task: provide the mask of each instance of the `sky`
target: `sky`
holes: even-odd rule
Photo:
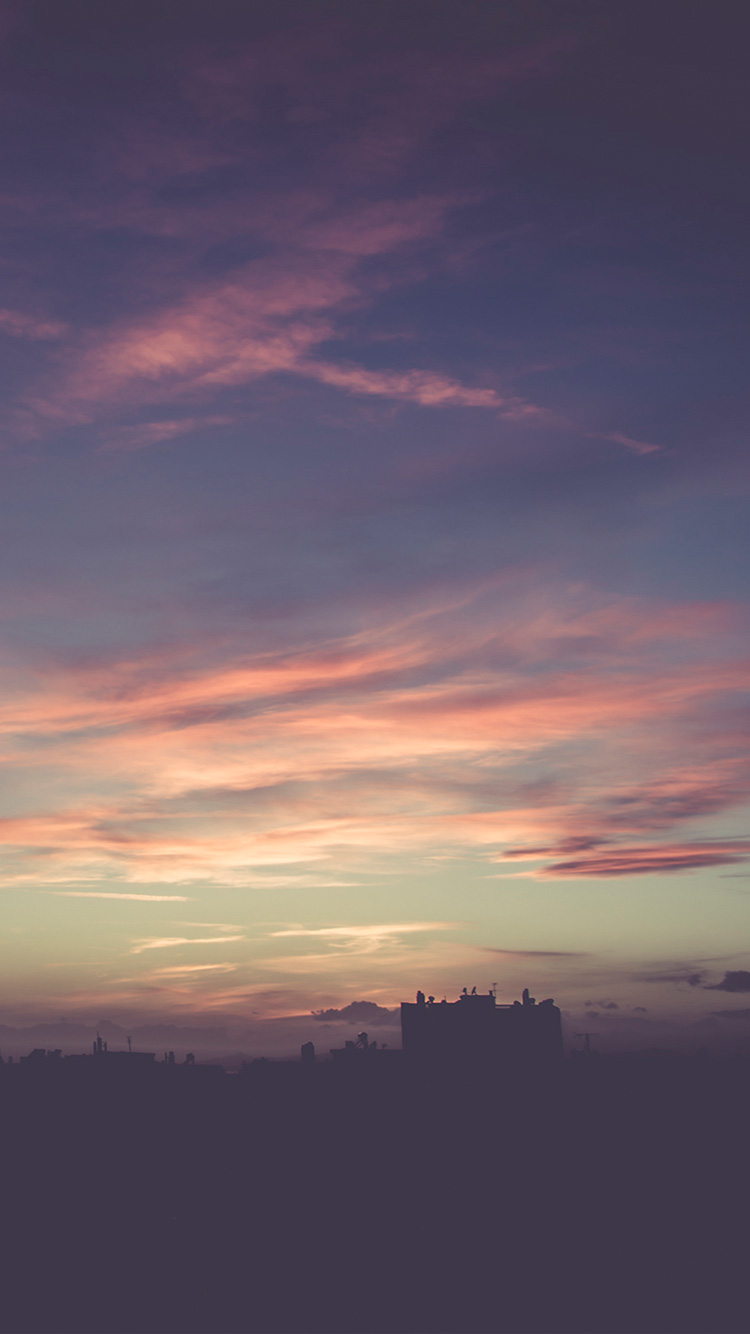
[[[281,1055],[309,1036],[333,1046],[369,1012],[374,1032],[397,1044],[391,1010],[419,988],[439,998],[475,985],[509,1003],[526,987],[561,1004],[569,1033],[595,1031],[601,1050],[662,1045],[745,1047],[750,1041],[750,856],[746,740],[747,660],[747,6],[735,3],[436,0],[326,2],[24,0],[1,9],[0,317],[3,485],[0,490],[1,1038],[19,1027],[110,1023],[126,1030],[224,1034],[216,1042]]]

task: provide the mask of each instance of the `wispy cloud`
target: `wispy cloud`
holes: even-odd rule
[[[668,971],[660,970],[639,972],[633,975],[634,981],[658,984],[685,984],[692,988],[697,988],[702,986],[705,975],[705,969],[693,969],[676,967]]]
[[[141,902],[188,902],[192,901],[191,897],[179,895],[164,895],[142,894],[127,892],[101,891],[53,890],[46,890],[45,893],[66,897],[126,900]]]
[[[750,855],[750,840],[720,840],[708,845],[695,843],[636,846],[621,845],[600,848],[584,857],[549,864],[542,873],[547,878],[583,877],[604,878],[628,875],[673,873],[744,862]]]
[[[593,438],[607,440],[624,446],[637,454],[644,455],[660,452],[663,446],[639,440],[619,432],[613,432],[604,434],[595,434]]]
[[[272,937],[324,937],[334,939],[375,939],[408,933],[451,929],[460,924],[453,922],[434,922],[430,921],[369,926],[360,925],[305,929],[295,928],[272,932]]]
[[[68,328],[63,322],[40,317],[24,312],[7,309],[0,309],[0,333],[4,333],[14,337],[45,341],[58,339],[66,333]]]
[[[305,929],[301,928],[291,928],[271,933],[272,937],[310,938],[327,943],[331,948],[349,953],[370,953],[398,946],[402,938],[417,933],[430,933],[436,931],[454,931],[461,923],[439,922],[417,922],[382,925],[360,925]]]
[[[347,885],[373,855],[423,849],[434,858],[462,849],[496,861],[536,862],[530,876],[562,879],[672,873],[743,862],[749,853],[745,839],[674,837],[683,823],[739,807],[746,792],[744,758],[721,720],[747,680],[744,661],[715,655],[713,629],[732,628],[732,608],[621,603],[573,609],[526,603],[498,621],[498,601],[482,593],[338,641],[203,666],[173,651],[147,657],[46,667],[35,679],[9,683],[0,712],[0,732],[22,770],[39,774],[60,761],[60,739],[65,737],[64,770],[92,800],[71,807],[70,801],[0,820],[0,842],[17,861],[7,868],[7,884],[68,874],[77,897],[112,891],[79,890],[74,883],[116,873],[132,882]],[[131,794],[102,801],[98,788],[115,763]],[[549,777],[542,788],[529,785],[525,768],[543,753]],[[570,759],[585,742],[585,764]],[[34,737],[33,749],[18,739]]]
[[[294,375],[358,395],[382,397],[433,408],[447,406],[493,409],[521,421],[542,411],[518,396],[503,394],[494,386],[471,386],[440,370],[372,370],[362,366],[316,358],[312,353],[335,337],[338,314],[366,297],[356,278],[354,256],[346,250],[335,257],[287,258],[250,269],[243,280],[202,288],[179,304],[140,324],[127,325],[76,349],[68,370],[46,396],[35,396],[27,405],[41,420],[83,422],[132,406],[134,399],[147,409],[149,404],[182,402],[186,397],[211,399],[224,387],[248,384],[269,376]],[[141,448],[205,426],[230,424],[234,418],[212,412],[204,418],[179,415],[159,421],[108,430],[105,449]],[[382,245],[396,234],[393,227],[382,236]]]
[[[101,453],[118,453],[135,451],[201,430],[209,430],[213,428],[234,425],[238,420],[236,416],[208,415],[150,421],[134,425],[119,425],[105,432],[105,441],[100,447]]]
[[[577,959],[586,957],[586,952],[570,951],[505,949],[498,947],[481,946],[483,952],[489,953],[505,958],[550,958],[557,959],[572,958]]]
[[[212,945],[229,943],[245,939],[244,935],[238,934],[197,938],[189,937],[158,937],[143,939],[134,943],[130,952],[134,954],[140,954],[148,950],[197,945]]]
[[[189,977],[196,974],[217,973],[230,973],[236,971],[236,965],[216,963],[210,964],[190,964],[168,967],[152,970],[150,976],[157,978],[170,978]]]

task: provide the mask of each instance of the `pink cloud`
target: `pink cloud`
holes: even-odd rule
[[[594,438],[608,440],[622,445],[638,454],[643,455],[661,451],[662,446],[638,440],[624,434],[617,432],[602,434],[597,433]]]
[[[403,175],[411,160],[464,106],[496,97],[499,87],[538,77],[569,52],[571,39],[557,36],[480,59],[460,53],[363,54],[349,49],[350,29],[314,23],[280,39],[272,35],[222,55],[195,50],[177,55],[162,90],[182,114],[141,116],[130,106],[116,134],[102,137],[88,195],[78,190],[70,198],[42,192],[16,202],[32,212],[55,213],[87,232],[127,227],[132,234],[180,237],[193,261],[209,247],[240,237],[263,252],[228,281],[210,281],[187,261],[133,273],[134,308],[157,313],[122,316],[108,326],[71,333],[69,348],[23,397],[14,420],[20,437],[38,436],[59,425],[104,423],[106,450],[143,448],[194,429],[195,401],[210,401],[225,386],[250,386],[267,376],[292,375],[352,394],[435,408],[446,406],[492,410],[515,422],[552,420],[540,407],[494,383],[494,367],[480,369],[477,383],[465,383],[439,367],[377,370],[316,353],[344,330],[344,317],[369,307],[389,285],[424,279],[424,261],[409,269],[404,249],[437,240],[444,258],[456,252],[445,223],[458,209],[478,203],[482,192],[456,188],[404,197]],[[311,166],[276,184],[243,186],[228,194],[189,187],[208,172],[257,161],[262,182],[269,148],[246,131],[265,115],[268,88],[288,103],[278,114],[290,135],[304,135]],[[66,327],[6,310],[0,324],[15,334],[38,338],[60,337]],[[334,49],[343,57],[333,81],[327,78]],[[371,259],[399,260],[372,273]],[[163,420],[154,420],[153,405],[169,405]],[[310,128],[326,125],[320,141],[310,139]],[[144,424],[131,422],[137,411],[150,414]],[[216,411],[205,424],[220,424]]]
[[[231,964],[210,963],[212,964],[194,964],[178,965],[151,970],[150,976],[157,978],[171,978],[188,977],[193,974],[218,973],[230,973],[236,971],[237,965]]]
[[[626,601],[590,607],[580,596],[536,605],[530,593],[498,619],[497,601],[484,590],[477,604],[466,597],[326,645],[211,665],[174,650],[123,660],[49,666],[35,678],[7,679],[0,728],[7,759],[36,779],[29,792],[58,792],[57,800],[0,822],[0,840],[8,855],[7,883],[66,883],[115,874],[131,882],[174,883],[210,880],[234,884],[260,883],[266,873],[340,884],[388,851],[543,860],[555,875],[626,874],[620,867],[651,869],[661,856],[655,837],[665,832],[663,868],[718,865],[737,848],[672,841],[681,823],[731,810],[743,801],[746,780],[741,754],[715,710],[746,684],[744,663],[717,660],[711,627],[732,625],[735,609],[702,604],[671,608]],[[524,768],[544,754],[548,783],[530,797]],[[16,749],[18,736],[35,737],[35,746]]]
[[[16,411],[19,433],[30,436],[61,424],[112,421],[104,448],[138,448],[170,437],[166,422],[191,422],[195,414],[178,408],[184,400],[211,400],[223,386],[248,386],[265,377],[284,374],[312,380],[354,395],[374,396],[431,407],[454,406],[493,409],[519,422],[543,417],[542,409],[494,386],[465,384],[438,369],[376,370],[313,355],[319,347],[337,336],[343,316],[368,307],[387,286],[409,280],[410,273],[370,274],[361,266],[364,259],[393,256],[405,246],[439,237],[451,212],[473,201],[467,195],[421,196],[341,204],[330,187],[269,192],[253,200],[249,230],[247,199],[232,204],[167,207],[136,195],[119,204],[110,221],[184,237],[199,246],[241,232],[271,248],[271,253],[240,268],[230,281],[185,279],[165,290],[160,310],[146,318],[125,318],[92,334],[79,331],[54,370],[28,392]],[[6,311],[8,327],[27,336],[48,337],[65,328]],[[147,411],[156,404],[169,404],[172,410],[162,423],[126,425],[116,421],[125,409]],[[93,217],[91,225],[103,225],[108,219]]]
[[[731,626],[731,609],[701,606],[656,609],[623,602],[589,611],[526,607],[526,623],[513,622],[489,633],[484,619],[472,620],[471,609],[438,610],[367,634],[296,652],[265,654],[216,666],[191,665],[190,653],[175,651],[42,671],[37,684],[13,685],[11,677],[0,713],[0,732],[66,732],[94,727],[146,727],[162,730],[187,721],[222,732],[220,709],[238,705],[252,709],[254,701],[331,690],[366,693],[356,707],[341,715],[341,704],[290,707],[274,724],[281,736],[307,737],[313,747],[318,734],[336,734],[340,747],[367,745],[373,757],[392,748],[443,751],[486,745],[489,727],[499,740],[535,744],[630,721],[674,716],[690,704],[740,687],[746,670],[743,662],[702,662],[706,649],[693,661],[668,667],[645,656],[637,672],[632,671],[633,654],[690,640],[701,641],[711,629]],[[447,676],[440,663],[452,655],[458,615],[464,655],[491,655],[495,648],[514,658],[503,671],[454,666]],[[547,657],[555,662],[555,669],[528,679],[524,668]],[[428,675],[418,686],[400,687],[400,677],[417,669]],[[259,729],[263,718],[235,719],[231,726]]]
[[[237,418],[228,416],[208,416],[202,417],[193,417],[147,422],[137,425],[116,427],[106,433],[106,441],[100,448],[103,453],[131,452],[207,428],[227,426],[235,423]]]
[[[0,309],[0,331],[15,337],[46,341],[60,339],[68,330],[68,326],[62,322],[38,317],[24,312],[7,309]]]
[[[503,409],[505,400],[492,388],[473,388],[463,385],[447,376],[421,371],[393,372],[371,372],[360,367],[310,362],[300,364],[300,372],[327,384],[358,394],[383,396],[413,402],[423,406],[459,406]]]
[[[367,256],[387,254],[406,244],[427,239],[439,233],[449,209],[465,202],[459,197],[424,196],[406,200],[384,200],[350,209],[337,209],[319,221],[311,220],[301,233],[299,240],[306,248],[323,251],[330,250],[346,255]]]
[[[311,355],[317,346],[333,337],[335,312],[362,298],[346,264],[316,261],[308,266],[296,261],[254,268],[243,281],[200,292],[144,323],[118,329],[76,355],[64,380],[50,395],[31,398],[28,407],[42,419],[86,421],[135,399],[141,406],[209,395],[222,386],[242,385],[270,375],[291,374],[360,395],[384,397],[429,407],[456,406],[496,409],[521,421],[540,412],[522,399],[501,395],[495,388],[468,386],[442,373],[421,370],[371,371],[360,366],[315,360]],[[178,433],[166,424],[156,423],[143,427],[118,427],[120,439],[137,441],[136,447]],[[180,416],[169,421],[193,423],[197,418]]]

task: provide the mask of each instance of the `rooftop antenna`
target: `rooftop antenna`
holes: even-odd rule
[[[129,1053],[132,1053],[132,1039],[129,1035],[127,1038],[128,1048]]]
[[[493,981],[492,986],[492,995],[496,1000],[497,994],[498,983]]]

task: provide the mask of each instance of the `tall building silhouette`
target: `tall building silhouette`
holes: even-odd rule
[[[511,1004],[498,1004],[494,992],[477,994],[476,987],[470,994],[465,987],[458,1000],[437,1002],[420,991],[414,1003],[401,1003],[402,1046],[407,1057],[432,1062],[456,1061],[477,1064],[547,1065],[563,1057],[563,1047],[560,1011],[549,998],[538,1005],[525,989],[522,1001]]]

